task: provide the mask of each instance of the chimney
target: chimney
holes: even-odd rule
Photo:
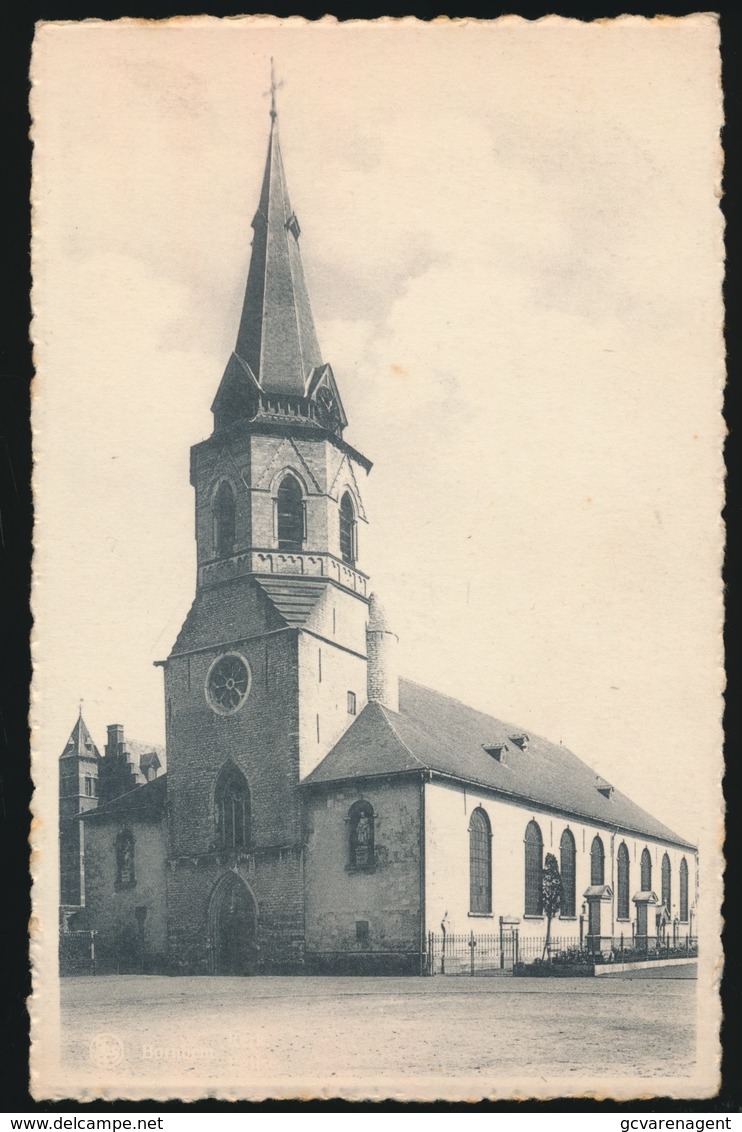
[[[114,756],[118,754],[124,741],[124,729],[122,725],[113,724],[107,726],[108,741],[106,747],[106,752],[109,756]]]
[[[370,595],[369,618],[366,630],[368,663],[367,664],[367,694],[369,702],[378,702],[395,713],[399,711],[399,702],[397,656],[398,637],[390,630],[375,594]]]

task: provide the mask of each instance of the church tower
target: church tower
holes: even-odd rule
[[[367,577],[362,568],[364,509],[361,489],[371,463],[344,439],[347,420],[333,371],[320,352],[299,250],[300,226],[289,200],[273,97],[266,164],[253,229],[252,252],[237,339],[212,405],[213,435],[191,449],[190,476],[195,493],[196,596],[165,666],[169,818],[168,909],[171,954],[184,970],[241,973],[256,969],[290,969],[300,965],[303,948],[303,832],[298,788],[366,704]]]

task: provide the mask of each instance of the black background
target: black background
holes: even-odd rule
[[[28,75],[33,27],[37,20],[111,19],[124,16],[160,19],[173,15],[207,13],[222,16],[262,12],[280,16],[299,15],[313,19],[329,13],[341,19],[412,15],[426,20],[441,15],[492,19],[509,11],[533,20],[552,11],[581,19],[609,18],[623,13],[680,15],[703,10],[720,12],[726,124],[723,133],[725,164],[723,209],[727,225],[727,277],[725,286],[729,372],[727,393],[728,543],[726,567],[728,684],[726,717],[727,899],[724,907],[726,964],[722,988],[724,1010],[722,1087],[716,1099],[696,1102],[676,1102],[666,1099],[618,1105],[613,1102],[574,1101],[481,1103],[472,1110],[578,1111],[599,1110],[729,1113],[742,1111],[742,982],[739,929],[740,777],[742,746],[739,675],[740,599],[740,462],[740,334],[739,185],[742,72],[740,62],[742,15],[719,4],[622,5],[486,6],[479,4],[356,4],[264,3],[258,9],[213,2],[149,3],[133,0],[127,5],[90,0],[85,4],[52,0],[9,1],[0,12],[0,367],[0,684],[0,822],[3,838],[0,936],[6,955],[2,969],[2,1055],[0,1077],[3,1112],[174,1111],[182,1107],[214,1113],[220,1109],[294,1111],[364,1109],[462,1111],[467,1105],[358,1105],[341,1102],[268,1102],[256,1105],[204,1101],[190,1106],[99,1102],[91,1105],[35,1103],[28,1093],[28,1021],[24,1002],[30,990],[27,931],[30,912],[28,835],[30,795],[28,713],[31,619],[29,609],[30,564],[32,535],[30,400],[33,367],[29,337],[30,308],[29,209],[31,143],[28,139]]]

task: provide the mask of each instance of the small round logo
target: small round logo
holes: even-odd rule
[[[113,1033],[103,1032],[95,1035],[90,1041],[89,1052],[90,1059],[98,1066],[104,1068],[110,1068],[118,1064],[123,1059],[123,1044],[120,1038]]]

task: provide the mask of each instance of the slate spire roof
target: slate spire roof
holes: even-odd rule
[[[399,683],[399,712],[394,712],[377,703],[369,703],[318,766],[303,780],[307,788],[355,779],[425,773],[447,780],[478,787],[519,804],[592,822],[624,833],[650,837],[689,849],[694,847],[617,790],[604,791],[604,780],[562,744],[555,744],[467,706],[454,699],[402,678]]]
[[[290,203],[279,140],[277,115],[272,102],[270,133],[265,169],[258,207],[252,222],[254,233],[251,258],[235,353],[248,366],[263,392],[304,396],[308,380],[312,372],[322,361],[309,301],[299,249],[299,223]]]
[[[65,757],[73,755],[91,758],[100,758],[100,753],[94,743],[80,710],[77,720],[73,728],[66,745],[60,757]]]

